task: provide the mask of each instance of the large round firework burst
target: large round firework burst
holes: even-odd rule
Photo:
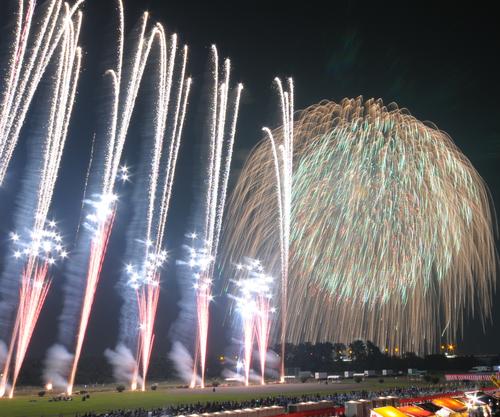
[[[324,101],[303,111],[295,122],[293,183],[287,340],[291,342],[333,340],[347,342],[359,338],[374,340],[381,346],[417,351],[434,348],[441,334],[450,339],[455,339],[467,312],[478,313],[482,319],[489,317],[495,283],[496,253],[493,228],[495,222],[486,185],[470,162],[455,145],[449,136],[431,124],[423,123],[395,105],[384,106],[382,100],[343,99],[340,104]],[[253,150],[243,169],[231,201],[226,239],[227,257],[233,259],[249,256],[259,259],[276,274],[280,269],[279,223],[274,168],[270,143],[264,139]],[[282,136],[279,128],[274,133],[275,138]]]

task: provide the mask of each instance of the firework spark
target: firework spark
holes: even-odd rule
[[[448,136],[434,126],[422,123],[395,105],[385,107],[381,100],[344,99],[340,104],[324,102],[303,111],[295,125],[293,158],[294,162],[291,214],[289,296],[282,303],[290,305],[286,340],[291,342],[335,340],[347,342],[361,336],[383,346],[418,352],[434,349],[443,327],[449,339],[454,339],[463,322],[465,312],[478,309],[482,318],[489,317],[495,281],[496,255],[494,240],[494,218],[490,207],[489,194],[481,177]],[[273,174],[276,170],[276,146],[266,138],[253,151],[243,170],[233,196],[229,213],[230,230],[227,243],[229,261],[247,255],[261,259],[275,271],[280,267],[282,255],[275,250],[280,247],[283,204],[276,200],[276,187]],[[286,126],[272,132],[273,137],[287,137]],[[256,238],[243,240],[249,233]]]
[[[79,16],[74,23],[74,13],[80,14],[78,9],[83,0],[79,0],[71,7],[60,0],[52,0],[47,4],[46,11],[39,26],[33,24],[36,0],[19,0],[17,17],[14,35],[14,41],[8,68],[6,72],[7,76],[4,81],[5,89],[2,93],[2,100],[0,104],[0,185],[2,185],[30,105],[49,64],[53,61],[54,55],[62,43],[68,43],[68,26],[78,24]],[[78,35],[79,28],[73,28],[73,35]],[[76,45],[73,49],[73,55],[76,51]]]
[[[253,347],[254,336],[256,336],[259,354],[261,373],[261,384],[265,385],[265,370],[267,353],[270,331],[270,315],[274,312],[274,308],[271,307],[273,278],[265,274],[262,266],[258,260],[249,260],[243,265],[239,263],[236,267],[238,278],[236,282],[238,290],[238,295],[235,299],[237,307],[241,317],[243,332],[244,365],[245,375],[245,385],[249,385],[249,380]]]
[[[241,94],[243,88],[242,84],[238,84],[232,114],[232,121],[228,123],[229,94],[230,90],[230,59],[225,59],[222,80],[219,80],[219,60],[217,48],[212,44],[212,64],[213,84],[211,108],[209,165],[207,175],[207,190],[204,202],[204,220],[203,231],[198,240],[194,234],[190,251],[190,257],[188,264],[192,269],[195,282],[194,286],[196,302],[197,320],[197,334],[196,349],[191,387],[195,387],[199,367],[201,375],[201,387],[204,387],[210,303],[212,299],[212,289],[214,269],[214,262],[217,256],[222,222],[226,199],[226,192],[228,183]]]
[[[51,10],[46,17],[44,25],[51,21],[52,29],[59,33],[57,41],[49,37],[47,40],[35,39],[35,45],[43,44],[43,49],[52,49],[48,59],[54,57],[56,64],[54,80],[51,86],[51,98],[48,115],[48,128],[44,129],[40,170],[35,181],[36,187],[35,210],[25,222],[32,225],[29,243],[23,245],[21,236],[15,232],[11,237],[17,247],[14,254],[15,259],[23,259],[24,267],[21,279],[17,312],[10,340],[8,355],[0,384],[0,396],[4,395],[9,375],[11,362],[13,362],[11,388],[8,396],[13,396],[16,383],[33,333],[50,287],[49,267],[55,263],[57,257],[66,258],[67,254],[61,244],[61,238],[55,231],[56,222],[47,219],[67,135],[70,117],[72,112],[81,65],[81,49],[77,47],[82,18],[81,12],[74,13],[81,2],[77,2],[72,8],[66,2],[62,12],[57,7],[57,13],[53,15]],[[28,12],[26,25],[23,29],[20,43],[23,47],[16,45],[17,54],[12,70],[15,74],[11,80],[14,84],[8,87],[7,96],[15,94],[7,99],[7,108],[15,112],[11,102],[22,101],[12,90],[16,90],[19,74],[25,71],[22,61],[33,11],[34,3]],[[15,135],[10,137],[9,122],[2,112],[2,127],[8,126],[2,134],[8,157],[2,161],[0,180],[4,174],[22,123],[14,127]],[[30,61],[27,67],[38,66],[39,62]],[[20,2],[20,14],[23,15],[23,2]],[[36,36],[46,36],[43,31]],[[43,75],[43,70],[39,71],[38,77]],[[24,78],[20,85],[24,85]]]
[[[146,158],[150,164],[150,170],[145,174],[149,182],[146,207],[138,200],[136,218],[146,220],[136,222],[140,225],[131,233],[132,251],[137,260],[138,268],[128,264],[126,270],[128,277],[128,285],[135,291],[138,305],[139,336],[137,346],[137,367],[133,374],[131,384],[133,390],[137,386],[139,371],[142,371],[141,388],[144,392],[154,336],[154,326],[160,288],[160,271],[168,256],[162,248],[165,234],[165,228],[172,191],[175,170],[191,82],[189,78],[185,81],[185,74],[187,59],[187,46],[184,49],[176,96],[172,92],[172,88],[177,45],[176,35],[172,36],[170,52],[167,57],[166,39],[162,27],[157,25],[161,52],[159,71],[160,75],[159,96],[156,109],[157,121],[154,137],[154,148],[152,158],[149,152]],[[175,105],[172,126],[169,130],[169,136],[165,138],[165,132],[169,108],[172,101]],[[163,166],[165,172],[161,184],[159,180],[160,170]],[[145,242],[144,248],[137,248],[137,242]],[[129,321],[130,316],[123,319]]]
[[[11,238],[16,247],[13,256],[17,259],[22,259],[25,263],[19,293],[19,303],[7,356],[0,383],[0,395],[4,395],[12,362],[13,362],[12,379],[9,395],[12,398],[18,377],[33,333],[50,287],[51,281],[48,275],[49,269],[58,259],[65,259],[68,255],[62,245],[62,238],[55,230],[55,224],[49,222],[48,228],[32,232],[28,243],[24,243],[16,233],[12,234]]]
[[[280,382],[285,382],[285,349],[287,318],[289,259],[290,237],[293,171],[293,162],[294,124],[293,120],[294,112],[294,101],[293,82],[291,78],[288,81],[289,87],[289,91],[284,91],[280,79],[276,77],[275,81],[279,90],[283,126],[282,143],[278,145],[270,129],[268,128],[262,128],[270,140],[275,170],[275,176],[278,204],[281,265],[281,335],[280,339],[281,345],[281,357]]]
[[[177,45],[176,34],[171,37],[171,49],[167,51],[167,41],[164,29],[160,24],[156,24],[148,33],[149,16],[147,12],[143,15],[136,49],[132,61],[131,72],[128,80],[122,79],[124,40],[124,11],[122,2],[118,0],[119,20],[119,36],[116,68],[106,71],[112,82],[113,92],[113,107],[110,126],[107,136],[107,145],[100,197],[95,206],[95,211],[86,217],[94,232],[91,245],[87,273],[73,363],[69,377],[67,392],[72,393],[77,368],[90,316],[94,298],[113,225],[117,199],[115,189],[117,180],[127,181],[129,177],[128,169],[120,164],[121,157],[139,90],[152,49],[158,44],[160,50],[158,99],[155,110],[155,133],[150,176],[148,206],[146,215],[147,229],[145,242],[151,242],[142,258],[141,272],[143,281],[137,288],[137,298],[141,323],[138,353],[144,377],[147,372],[153,339],[153,328],[158,298],[160,258],[164,256],[162,246],[175,169],[191,80],[184,80],[188,48],[184,47],[180,89],[175,100],[175,113],[168,153],[163,159],[164,139],[173,80],[173,74]],[[162,185],[159,180],[161,166],[166,169]],[[142,388],[145,389],[145,379],[143,377]],[[146,266],[154,259],[152,267]]]
[[[85,284],[76,339],[75,352],[68,380],[67,393],[72,394],[74,382],[94,299],[107,249],[115,215],[117,196],[115,192],[115,184],[120,174],[120,162],[127,130],[141,77],[141,65],[145,47],[145,34],[148,18],[147,12],[143,16],[142,25],[137,47],[133,61],[133,68],[122,103],[120,93],[122,86],[122,78],[124,39],[124,11],[122,2],[118,0],[119,24],[119,34],[116,69],[108,70],[106,74],[110,77],[113,91],[113,108],[111,118],[111,125],[107,134],[107,144],[103,175],[101,185],[101,192],[96,201],[91,201],[90,204],[93,210],[86,217],[86,223],[92,234]]]
[[[95,230],[91,243],[85,290],[82,302],[82,307],[75,348],[75,352],[72,363],[67,390],[68,395],[71,395],[77,368],[89,320],[94,298],[101,272],[104,259],[107,249],[114,220],[116,199],[116,195],[103,195],[100,200],[95,204],[96,208],[96,212],[87,216],[88,224],[94,224]]]

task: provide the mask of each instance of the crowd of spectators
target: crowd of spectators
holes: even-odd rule
[[[191,404],[172,405],[167,407],[155,409],[116,410],[105,413],[92,413],[77,414],[76,417],[169,417],[183,415],[198,414],[215,412],[247,408],[253,408],[277,405],[287,408],[289,404],[293,404],[306,401],[314,401],[327,400],[332,402],[336,405],[341,406],[347,401],[359,399],[363,398],[368,399],[384,396],[395,396],[401,398],[406,398],[423,397],[436,394],[454,392],[457,390],[472,389],[474,386],[460,385],[447,385],[427,387],[415,387],[395,388],[378,391],[356,391],[341,393],[324,393],[296,396],[273,396],[257,399],[238,401],[229,401],[199,402]]]

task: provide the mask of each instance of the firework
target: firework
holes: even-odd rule
[[[19,293],[19,303],[10,343],[0,385],[0,395],[4,395],[12,361],[14,365],[12,371],[12,380],[9,397],[13,396],[18,376],[40,313],[49,290],[51,282],[48,274],[49,268],[59,259],[65,259],[68,255],[62,245],[62,239],[55,229],[55,224],[51,221],[47,229],[33,231],[30,235],[31,240],[27,243],[23,242],[18,234],[12,234],[11,239],[16,247],[13,255],[16,259],[24,261],[24,266]]]
[[[275,312],[275,308],[271,305],[272,297],[272,286],[273,278],[262,274],[261,275],[258,280],[256,295],[256,316],[255,320],[256,334],[259,355],[261,375],[261,384],[265,385],[265,376],[266,362],[271,326],[271,314]]]
[[[238,290],[238,297],[235,298],[236,304],[242,320],[245,376],[245,385],[249,385],[249,379],[253,347],[254,334],[257,340],[261,372],[261,384],[265,385],[265,369],[270,330],[270,315],[275,311],[271,305],[272,295],[272,288],[273,278],[265,274],[262,266],[258,260],[248,260],[244,265],[240,264],[236,266],[238,278],[236,282]]]
[[[91,243],[89,260],[81,311],[80,322],[79,322],[74,355],[71,367],[67,391],[68,395],[71,395],[77,368],[89,320],[94,298],[98,283],[114,220],[116,199],[116,195],[103,195],[100,200],[93,204],[96,209],[95,213],[89,214],[87,217],[88,225],[94,225],[94,234]]]
[[[252,284],[247,274],[254,270],[252,265],[248,265],[246,269],[242,266],[237,270],[248,272],[242,276],[241,276],[237,283],[239,290],[239,296],[237,299],[237,308],[241,318],[243,331],[244,370],[245,374],[245,385],[249,386],[249,379],[253,347],[254,331],[254,327],[256,307],[251,288]]]
[[[197,320],[197,334],[196,349],[191,387],[195,387],[198,367],[201,373],[201,387],[204,387],[207,344],[209,321],[209,306],[212,299],[212,289],[214,269],[214,260],[216,259],[226,198],[226,193],[228,182],[238,115],[241,92],[243,88],[242,84],[238,84],[234,103],[232,120],[228,124],[227,116],[229,105],[230,79],[230,59],[225,59],[222,80],[219,80],[219,61],[217,49],[213,44],[211,49],[212,55],[213,83],[210,124],[210,146],[207,177],[207,189],[204,201],[204,212],[203,231],[198,239],[196,235],[192,235],[192,242],[188,264],[192,270],[195,282],[194,286],[196,302]]]
[[[209,319],[209,305],[213,298],[211,290],[213,284],[211,271],[210,270],[213,264],[214,257],[210,253],[208,248],[198,244],[197,237],[194,233],[192,236],[192,243],[189,248],[190,254],[188,264],[193,272],[194,283],[193,287],[196,299],[197,335],[195,350],[195,356],[192,379],[189,387],[194,388],[196,385],[198,362],[201,370],[201,387],[204,388],[204,378]],[[197,249],[200,245],[202,249]]]
[[[170,51],[167,47],[167,41],[164,29],[159,23],[149,30],[149,14],[144,13],[128,79],[122,78],[124,55],[124,11],[122,2],[118,0],[119,20],[119,36],[116,68],[106,71],[111,81],[113,92],[113,102],[110,127],[107,133],[103,175],[101,179],[99,196],[96,200],[89,203],[94,209],[86,217],[86,225],[92,236],[87,268],[86,285],[84,289],[76,340],[75,353],[68,381],[67,392],[72,393],[77,368],[90,316],[96,290],[98,285],[116,210],[117,195],[115,189],[117,180],[128,181],[129,177],[128,168],[120,165],[121,157],[139,90],[152,49],[158,46],[160,59],[158,66],[159,82],[155,108],[154,140],[148,188],[148,206],[145,214],[146,222],[146,233],[144,241],[148,243],[139,263],[139,271],[132,275],[130,285],[136,289],[139,315],[141,321],[137,358],[141,363],[143,375],[142,389],[145,389],[145,376],[147,372],[154,337],[153,330],[159,291],[159,269],[164,261],[165,255],[162,246],[175,169],[191,80],[184,80],[187,55],[187,47],[183,51],[183,60],[180,85],[174,104],[173,126],[168,147],[164,146],[164,137],[172,96],[173,75],[177,45],[176,35],[172,35]],[[132,385],[137,383],[137,372]],[[162,184],[160,180],[160,174],[164,174]],[[135,279],[135,274],[140,275],[140,279]]]
[[[33,18],[36,4],[36,0],[19,0],[17,18],[15,27],[14,38],[9,65],[4,82],[5,87],[0,104],[0,186],[4,181],[8,166],[17,143],[27,113],[33,98],[44,75],[48,66],[53,60],[54,55],[62,43],[68,43],[68,22],[73,22],[74,16],[83,0],[79,0],[71,7],[60,0],[53,0],[48,3],[40,25],[33,25]]]
[[[131,386],[133,390],[137,385],[140,365],[142,373],[142,390],[144,391],[154,337],[153,333],[160,287],[160,271],[168,256],[162,248],[168,211],[172,190],[176,164],[191,82],[189,78],[185,81],[185,74],[187,58],[187,47],[184,47],[176,97],[171,94],[173,81],[177,44],[175,34],[172,38],[170,52],[167,57],[166,39],[162,26],[157,26],[160,45],[160,74],[159,97],[157,101],[157,123],[155,129],[153,154],[146,157],[150,160],[150,168],[145,174],[149,182],[146,207],[138,198],[136,214],[137,224],[130,236],[131,246],[139,266],[127,265],[128,284],[134,291],[137,299],[139,330],[137,349],[137,367],[132,376]],[[175,105],[173,119],[168,138],[164,139],[169,107],[172,100]],[[144,246],[137,248],[137,242],[145,242]],[[124,321],[129,321],[126,307]],[[163,173],[162,184],[158,179]],[[162,167],[165,172],[159,172]]]
[[[11,388],[8,396],[12,397],[20,370],[50,286],[49,267],[54,264],[57,256],[64,258],[68,255],[61,246],[61,238],[55,231],[55,222],[46,220],[48,215],[65,143],[77,87],[81,61],[81,49],[77,46],[81,24],[82,15],[79,10],[74,18],[76,8],[80,1],[72,8],[65,2],[63,11],[53,15],[51,11],[46,19],[55,19],[52,30],[59,32],[60,39],[53,44],[44,44],[44,48],[53,48],[56,53],[50,53],[50,57],[55,57],[56,65],[54,80],[51,86],[51,98],[48,115],[48,124],[44,131],[41,162],[35,161],[40,170],[36,177],[30,181],[36,190],[34,213],[29,213],[30,219],[22,218],[23,224],[32,224],[29,243],[22,244],[21,236],[15,233],[11,236],[16,246],[14,257],[25,262],[21,279],[16,317],[10,339],[9,350],[0,386],[1,397],[5,393],[11,362],[13,362]],[[22,60],[20,51],[13,66],[13,72],[23,72],[25,68],[17,68]],[[28,27],[22,31],[22,45],[26,42]],[[7,136],[7,150],[11,145],[11,137]],[[18,87],[14,85],[8,87],[9,91]],[[30,22],[33,10],[28,12]],[[23,202],[28,206],[32,204],[27,200]],[[23,9],[20,2],[20,15]],[[43,41],[36,39],[35,44]],[[12,100],[19,99],[15,95]]]
[[[294,163],[291,214],[289,293],[281,308],[292,305],[288,317],[287,342],[338,340],[345,343],[361,336],[389,348],[421,352],[426,348],[433,351],[441,331],[454,340],[467,311],[479,311],[480,317],[487,318],[491,309],[496,263],[493,226],[494,220],[486,187],[476,170],[446,134],[432,125],[422,123],[395,105],[385,107],[381,101],[358,98],[337,103],[323,102],[302,112],[294,127]],[[243,170],[233,196],[229,213],[230,230],[227,245],[229,259],[240,259],[243,254],[261,259],[275,272],[283,263],[279,252],[283,211],[281,200],[276,201],[276,147],[266,137],[253,151]],[[287,137],[286,126],[271,132],[274,138]],[[242,230],[256,238],[242,241]]]
[[[279,223],[281,274],[281,334],[280,338],[281,344],[281,359],[280,380],[283,384],[285,380],[285,342],[286,336],[287,316],[289,259],[290,237],[290,224],[292,204],[293,161],[294,127],[293,119],[294,113],[294,103],[293,82],[291,78],[288,80],[289,84],[289,90],[284,92],[280,78],[276,78],[275,81],[278,87],[279,92],[283,125],[282,143],[278,144],[269,128],[262,128],[270,140],[274,164],[279,218]]]

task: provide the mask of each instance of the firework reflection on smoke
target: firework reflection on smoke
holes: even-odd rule
[[[206,194],[204,200],[204,215],[202,232],[199,237],[195,234],[191,235],[192,244],[189,248],[189,259],[187,263],[191,270],[194,281],[194,289],[196,302],[197,334],[193,371],[190,386],[194,388],[200,369],[201,387],[204,387],[209,322],[210,304],[213,298],[212,289],[214,270],[214,262],[217,256],[231,163],[241,94],[243,88],[242,84],[238,84],[232,112],[232,120],[228,121],[230,82],[230,60],[226,59],[224,63],[222,79],[219,81],[219,60],[217,48],[212,44],[212,64],[213,86],[211,94],[211,101],[209,153]]]
[[[260,381],[263,386],[265,383],[265,372],[267,351],[269,342],[271,313],[274,313],[274,307],[271,306],[273,277],[264,274],[264,269],[259,261],[248,259],[245,264],[240,264],[236,265],[237,275],[236,283],[238,295],[235,298],[237,310],[240,314],[242,322],[243,334],[244,365],[245,375],[245,385],[249,385],[250,372],[253,348],[254,334],[257,340],[260,364],[261,376]]]
[[[291,250],[290,254],[289,311],[287,339],[291,343],[335,340],[346,343],[360,336],[382,346],[413,352],[433,351],[444,328],[447,338],[454,340],[469,310],[487,319],[491,310],[496,268],[496,255],[493,230],[494,218],[486,185],[472,165],[446,134],[432,125],[423,123],[395,105],[384,106],[381,100],[364,101],[361,97],[336,103],[326,101],[304,110],[295,123]],[[253,151],[240,176],[228,214],[231,225],[225,252],[230,260],[249,255],[263,260],[272,272],[278,270],[280,262],[278,231],[279,217],[275,183],[270,180],[275,170],[275,159],[270,141],[267,136]],[[243,231],[251,230],[254,240],[242,240]],[[271,132],[275,138],[281,138],[285,131],[281,128]]]

